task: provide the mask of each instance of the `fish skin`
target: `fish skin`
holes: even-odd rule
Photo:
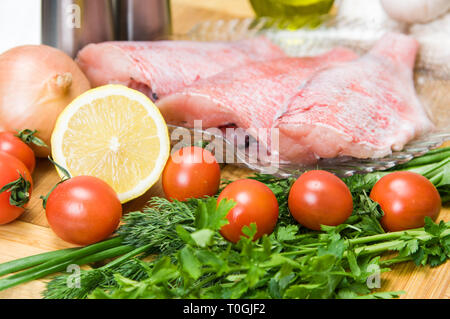
[[[78,53],[76,61],[94,87],[112,83],[125,85],[138,90],[155,100],[185,87],[200,79],[209,77],[229,68],[254,62],[284,57],[287,55],[283,51],[263,36],[234,42],[165,41],[141,42],[105,42],[97,44],[89,44]]]
[[[187,127],[194,127],[194,121],[202,120],[202,128],[223,127],[231,125],[244,129],[253,137],[258,140],[262,128],[270,131],[277,114],[288,100],[311,75],[319,69],[329,66],[335,63],[356,59],[358,55],[349,49],[337,48],[320,55],[313,57],[290,57],[255,63],[227,70],[212,77],[200,81],[180,91],[166,97],[156,102],[167,123]]]
[[[419,44],[414,38],[400,34],[390,33],[383,36],[367,54],[356,60],[325,69],[313,75],[296,95],[291,98],[286,111],[277,118],[273,126],[279,129],[280,137],[280,154],[289,161],[310,164],[321,158],[332,158],[343,155],[359,158],[377,158],[387,156],[394,150],[401,150],[407,142],[420,134],[432,129],[433,125],[429,119],[416,94],[413,81],[413,67]]]

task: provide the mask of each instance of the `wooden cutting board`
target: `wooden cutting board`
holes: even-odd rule
[[[73,246],[58,238],[48,226],[39,196],[47,193],[59,179],[53,166],[46,160],[39,160],[33,177],[35,185],[31,202],[27,210],[17,221],[0,227],[0,263],[44,252],[65,248]],[[376,291],[392,291],[403,290],[407,292],[401,298],[450,298],[450,262],[433,269],[428,267],[418,268],[412,263],[403,263],[392,267],[393,271],[382,274],[381,288]],[[174,33],[180,34],[187,31],[200,21],[238,17],[248,17],[253,15],[251,8],[246,0],[200,0],[196,1],[184,0],[172,0],[172,12]],[[0,292],[0,298],[41,298],[41,293],[45,286],[47,279],[39,280]],[[158,183],[142,197],[125,205],[124,208],[125,212],[141,209],[152,196],[162,196],[162,188]],[[244,177],[252,173],[248,170],[229,165],[222,170],[222,178],[235,179]],[[446,221],[450,220],[450,207],[442,208],[439,218]]]

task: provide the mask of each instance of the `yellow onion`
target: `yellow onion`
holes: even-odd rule
[[[26,45],[11,49],[0,55],[0,131],[19,131],[24,129],[37,130],[36,136],[40,138],[49,146],[52,132],[58,116],[73,99],[90,88],[90,83],[74,61],[62,51],[45,45]],[[37,157],[47,157],[50,153],[50,148],[33,147]]]

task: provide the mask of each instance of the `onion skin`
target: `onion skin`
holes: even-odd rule
[[[0,55],[0,131],[19,131],[25,129],[38,130],[36,136],[41,138],[50,148],[32,146],[37,157],[44,157],[50,156],[51,144],[51,136],[58,116],[71,101],[82,93],[90,89],[90,83],[74,61],[62,51],[45,45],[26,45],[11,49]]]

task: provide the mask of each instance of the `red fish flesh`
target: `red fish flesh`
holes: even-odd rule
[[[279,128],[280,140],[280,156],[294,162],[311,163],[320,158],[332,158],[342,155],[346,155],[361,158],[376,158],[388,155],[393,150],[401,150],[405,144],[416,136],[431,129],[433,125],[428,118],[416,94],[413,81],[413,68],[418,47],[418,43],[413,37],[392,33],[384,35],[367,54],[358,59],[328,68],[314,74],[290,100],[286,108],[275,122],[274,127]]]
[[[175,41],[133,42],[107,42],[96,44],[89,44],[80,51],[77,57],[77,62],[94,87],[111,83],[122,84],[140,90],[154,100],[179,90],[197,80],[209,77],[229,68],[254,62],[278,58],[286,56],[283,51],[263,36],[251,39],[234,42],[209,42]]]
[[[246,66],[230,69],[204,80],[199,81],[192,85],[176,93],[170,95],[158,101],[157,104],[166,121],[171,124],[187,127],[194,127],[194,120],[202,120],[202,128],[233,126],[241,128],[258,140],[258,130],[262,128],[270,129],[277,114],[287,100],[298,91],[298,87],[316,71],[321,68],[329,66],[334,63],[352,60],[358,57],[353,51],[342,48],[337,48],[322,55],[301,58],[289,57],[263,62],[252,63]]]

